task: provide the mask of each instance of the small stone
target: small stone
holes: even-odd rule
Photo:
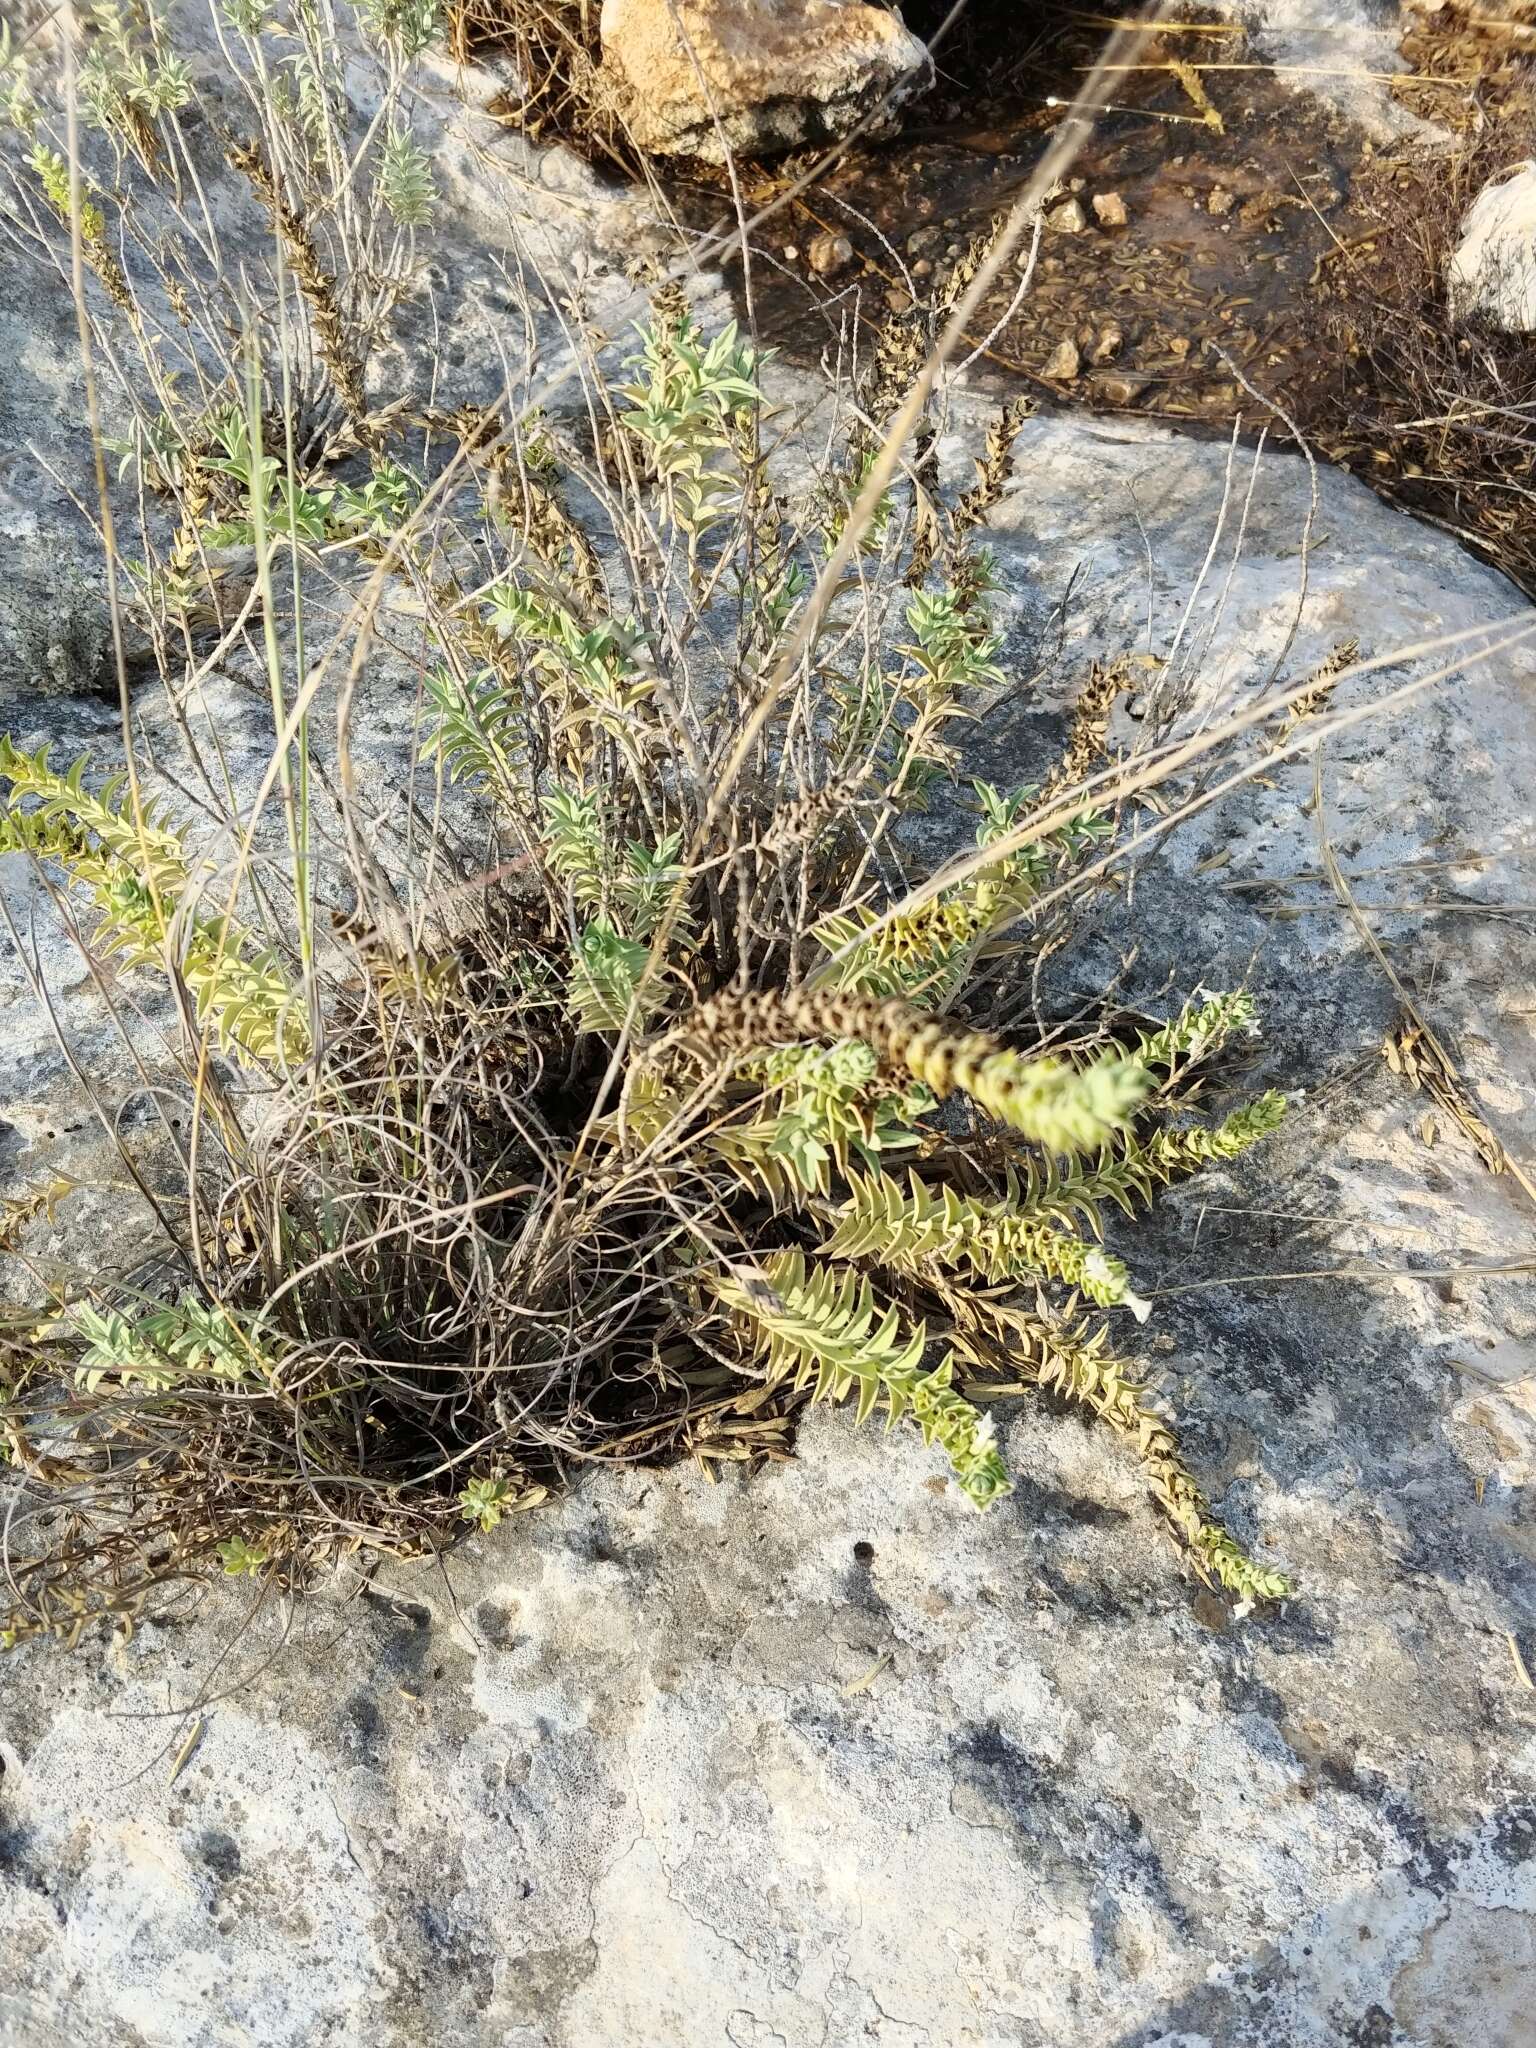
[[[933,274],[934,264],[925,257],[920,258],[911,265],[912,275],[917,278],[926,278]]]
[[[1450,311],[1458,320],[1478,315],[1509,334],[1536,333],[1536,164],[1529,161],[1487,183],[1461,222],[1461,238],[1446,270]]]
[[[943,246],[943,232],[934,226],[919,229],[908,236],[904,245],[907,255],[916,257],[935,255]]]
[[[1046,226],[1056,232],[1073,234],[1082,232],[1087,224],[1087,218],[1081,203],[1075,196],[1054,207],[1046,216]]]
[[[1224,187],[1218,186],[1211,190],[1206,201],[1206,211],[1213,216],[1224,216],[1230,212],[1234,203],[1234,195]]]
[[[1124,330],[1117,322],[1108,322],[1100,328],[1092,346],[1091,359],[1096,364],[1104,364],[1113,361],[1124,345]]]
[[[787,263],[794,263],[798,261],[800,253],[798,247],[792,243],[784,246],[782,252],[783,260]]]
[[[815,236],[808,245],[807,258],[810,269],[815,275],[823,277],[831,276],[842,270],[853,260],[854,250],[851,241],[845,235],[829,232],[823,232]]]
[[[1044,365],[1041,374],[1045,379],[1053,381],[1071,381],[1079,375],[1081,366],[1080,354],[1076,343],[1068,337],[1060,341]]]
[[[1117,192],[1094,193],[1091,203],[1095,214],[1102,227],[1119,229],[1127,226],[1129,217],[1123,197]]]
[[[1123,372],[1100,373],[1092,380],[1094,396],[1111,406],[1124,406],[1133,403],[1146,389],[1148,380],[1129,375]]]
[[[905,288],[894,286],[885,291],[885,304],[889,312],[899,315],[911,310],[914,302],[911,295]]]
[[[889,131],[897,104],[921,85],[929,68],[926,48],[892,10],[861,0],[830,6],[819,0],[687,0],[604,0],[603,6],[582,7],[582,18],[600,16],[604,100],[620,117],[631,142],[646,152],[724,162],[731,153],[749,156],[778,154],[845,135],[868,116]]]

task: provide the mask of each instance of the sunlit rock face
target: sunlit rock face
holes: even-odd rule
[[[601,19],[602,71],[635,144],[647,152],[722,161],[727,153],[766,156],[845,134],[872,109],[903,97],[926,73],[926,49],[893,12],[855,0],[682,0],[674,7],[647,0],[605,0]]]

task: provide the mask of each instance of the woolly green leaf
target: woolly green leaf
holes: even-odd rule
[[[1071,1154],[1099,1149],[1126,1126],[1150,1089],[1150,1076],[1140,1062],[1109,1055],[1082,1069],[1049,1057],[1028,1058],[1006,1051],[991,1055],[955,1077],[955,1083],[994,1116],[1052,1152]]]
[[[568,986],[568,1004],[584,1031],[617,1032],[629,1021],[650,956],[644,945],[626,938],[604,917],[590,921],[581,932],[572,962]],[[640,1007],[639,1022],[645,1022],[645,1006]]]
[[[384,204],[398,225],[412,229],[429,225],[436,200],[436,193],[428,160],[417,146],[409,130],[402,126],[393,128],[384,141],[380,153],[379,188]]]
[[[920,1370],[927,1339],[924,1324],[905,1329],[896,1310],[878,1302],[867,1279],[848,1267],[808,1266],[801,1253],[789,1250],[766,1259],[760,1276],[733,1268],[706,1275],[707,1284],[765,1357],[770,1382],[784,1381],[797,1391],[810,1387],[813,1399],[838,1401],[856,1393],[856,1419],[861,1422],[882,1402],[892,1423],[911,1411],[927,1441],[944,1449],[962,1489],[978,1508],[989,1507],[1011,1489],[994,1444],[991,1422],[952,1391],[950,1358],[926,1375]]]
[[[72,884],[87,891],[102,918],[93,942],[100,951],[133,966],[174,966],[193,996],[197,1018],[224,1051],[232,1049],[248,1061],[294,1063],[307,1056],[310,1044],[308,1022],[278,959],[231,918],[178,916],[195,876],[179,835],[162,824],[152,802],[144,804],[136,817],[130,803],[118,800],[124,779],[116,777],[94,795],[84,786],[84,756],[64,775],[49,767],[47,747],[28,757],[0,737],[0,772],[12,782],[9,798],[0,805],[0,848],[57,860]],[[19,813],[16,803],[31,799],[37,808]]]
[[[1208,994],[1201,992],[1185,1004],[1176,1018],[1156,1032],[1139,1037],[1135,1056],[1148,1066],[1165,1070],[1193,1063],[1211,1054],[1236,1030],[1255,1038],[1258,1034],[1256,1005],[1246,992]]]
[[[523,759],[523,708],[493,671],[484,668],[464,683],[444,665],[429,673],[425,680],[429,731],[419,756],[424,764],[440,764],[448,779],[511,792],[519,787]]]
[[[570,886],[577,906],[593,910],[603,903],[614,861],[603,827],[598,798],[592,794],[570,791],[558,785],[541,796],[540,802],[548,837],[546,851],[551,870]]]
[[[258,1575],[268,1561],[262,1541],[252,1545],[243,1537],[237,1536],[218,1542],[215,1548],[225,1574],[234,1577]]]
[[[1182,1458],[1171,1424],[1145,1397],[1145,1389],[1107,1348],[1107,1333],[1102,1328],[1090,1336],[1018,1301],[1001,1301],[969,1294],[959,1302],[964,1331],[957,1331],[956,1346],[988,1370],[1005,1358],[1009,1370],[1032,1369],[1039,1386],[1080,1404],[1136,1446],[1157,1501],[1188,1544],[1199,1571],[1217,1579],[1244,1602],[1284,1598],[1292,1589],[1286,1574],[1252,1561],[1217,1520]],[[970,1333],[979,1331],[992,1341],[977,1349]]]
[[[1098,1247],[1022,1213],[1012,1201],[990,1203],[944,1188],[933,1192],[913,1171],[905,1191],[890,1175],[848,1174],[851,1195],[823,1249],[831,1257],[867,1260],[920,1275],[928,1262],[993,1283],[1036,1277],[1055,1279],[1104,1307],[1123,1305],[1144,1320],[1148,1307],[1131,1289],[1124,1264]]]
[[[1208,1164],[1230,1162],[1274,1131],[1286,1115],[1286,1098],[1278,1091],[1270,1091],[1232,1112],[1216,1127],[1196,1126],[1121,1134],[1112,1148],[1102,1151],[1097,1158],[1042,1163],[1022,1158],[1009,1167],[1008,1198],[1020,1213],[1039,1220],[1054,1218],[1069,1222],[1077,1215],[1097,1231],[1101,1206],[1111,1201],[1129,1216],[1139,1204],[1149,1203],[1157,1189],[1190,1176]]]
[[[104,1378],[154,1391],[167,1391],[188,1376],[239,1382],[251,1375],[270,1376],[271,1368],[259,1321],[238,1317],[187,1292],[177,1302],[161,1304],[131,1318],[116,1310],[99,1311],[86,1302],[72,1309],[68,1325],[82,1344],[74,1377],[86,1392],[96,1392]]]
[[[933,1107],[932,1093],[918,1085],[897,1091],[881,1076],[875,1054],[863,1041],[843,1040],[830,1047],[810,1045],[784,1047],[744,1063],[743,1076],[761,1081],[770,1103],[752,1120],[727,1124],[708,1139],[709,1148],[748,1178],[760,1180],[775,1200],[792,1199],[798,1192],[825,1193],[831,1167],[846,1175],[855,1161],[872,1166],[884,1155],[913,1148],[921,1141],[915,1122]]]

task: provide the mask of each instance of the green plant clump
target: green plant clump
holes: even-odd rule
[[[1272,1094],[1204,1124],[1190,1118],[1191,1074],[1254,1023],[1246,996],[1197,996],[1157,1031],[1001,1029],[1041,938],[1035,908],[1112,841],[1108,817],[961,782],[956,735],[1006,676],[976,535],[990,486],[947,504],[897,483],[842,574],[827,566],[869,461],[862,429],[799,501],[779,489],[761,357],[732,329],[708,338],[667,291],[623,362],[587,355],[581,433],[540,411],[367,407],[345,267],[310,238],[305,178],[322,179],[332,107],[316,81],[239,160],[273,225],[324,431],[298,432],[254,340],[120,448],[153,511],[129,579],[173,686],[207,671],[206,640],[256,619],[279,727],[276,847],[233,805],[222,837],[143,786],[3,744],[0,849],[27,858],[86,913],[80,941],[98,962],[161,980],[176,1005],[186,1111],[132,1157],[155,1233],[129,1270],[49,1281],[0,1325],[0,1431],[27,1506],[8,1523],[9,1640],[133,1616],[208,1573],[292,1586],[340,1553],[426,1549],[534,1505],[583,1461],[690,1452],[706,1466],[784,1454],[796,1410],[820,1399],[922,1434],[969,1503],[992,1509],[1011,1489],[988,1389],[1047,1389],[1129,1439],[1196,1569],[1250,1602],[1287,1590],[1221,1528],[1180,1456],[1170,1423],[1090,1311],[1131,1326],[1149,1312],[1103,1222],[1265,1136],[1284,1108]],[[317,769],[329,746],[300,692],[314,579],[354,591],[360,647],[381,589],[401,596],[421,677],[418,812],[473,819],[480,844],[441,832],[425,870],[371,855],[366,800],[347,785],[326,846],[345,886],[321,916]],[[118,17],[100,36],[120,83],[95,99],[150,177],[182,77],[161,47],[129,57]],[[976,855],[908,901],[902,821],[947,790],[976,805]],[[372,232],[407,233],[431,214],[424,166],[394,114],[381,121]],[[394,2],[362,11],[397,79],[427,31],[424,13]],[[243,615],[219,576],[231,549],[253,560]],[[247,7],[227,19],[260,52],[267,17]],[[93,318],[133,324],[106,286]],[[1018,418],[988,446],[996,477]]]

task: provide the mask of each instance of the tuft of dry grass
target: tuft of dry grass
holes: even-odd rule
[[[463,60],[485,51],[506,55],[514,67],[522,89],[499,96],[491,111],[534,140],[559,140],[626,175],[635,173],[641,161],[600,75],[600,0],[448,0],[447,14],[450,48]]]

